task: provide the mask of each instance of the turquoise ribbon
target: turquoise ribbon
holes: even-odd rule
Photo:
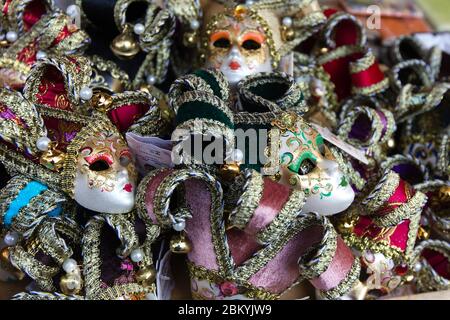
[[[18,195],[10,204],[5,214],[4,219],[4,225],[8,227],[12,224],[12,220],[16,217],[21,209],[26,206],[30,203],[31,199],[37,196],[43,192],[48,189],[48,187],[36,181],[31,181],[20,191]],[[58,207],[50,212],[51,216],[60,215],[61,209],[58,205]]]

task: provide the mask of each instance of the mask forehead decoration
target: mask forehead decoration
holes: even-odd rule
[[[272,32],[267,21],[256,11],[241,5],[234,7],[212,17],[211,21],[207,24],[203,44],[203,49],[207,67],[213,67],[222,71],[232,85],[243,78],[249,75],[261,72],[270,72],[278,67],[280,56],[278,51],[275,46]]]

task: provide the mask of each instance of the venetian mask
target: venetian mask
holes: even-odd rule
[[[303,190],[307,196],[307,200],[303,208],[303,213],[314,212],[323,215],[331,215],[336,214],[345,210],[350,206],[354,199],[355,194],[348,181],[339,168],[337,163],[330,151],[324,143],[323,137],[315,130],[299,118],[294,114],[287,114],[283,116],[281,121],[275,121],[274,124],[281,129],[279,145],[280,167],[280,182],[290,186],[295,189]]]
[[[206,66],[218,69],[225,75],[230,84],[235,84],[247,76],[261,72],[272,72],[272,67],[271,58],[266,35],[260,25],[248,16],[232,17],[234,16],[222,15],[213,28],[207,31],[208,37],[207,57]]]
[[[85,145],[80,150],[78,160],[78,164],[75,182],[75,199],[79,204],[88,209],[99,212],[110,213],[125,213],[129,212],[133,209],[135,200],[135,191],[137,176],[131,153],[125,142],[121,136],[117,134],[108,135],[104,133],[100,133],[86,141]]]

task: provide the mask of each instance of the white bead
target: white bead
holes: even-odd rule
[[[146,79],[147,83],[151,85],[155,84],[156,82],[156,77],[152,75],[148,75]]]
[[[68,273],[73,273],[77,268],[77,261],[71,258],[67,258],[69,259],[64,260],[62,267],[65,272]]]
[[[45,59],[47,56],[47,54],[43,51],[38,51],[36,55],[36,59],[39,60]]]
[[[179,222],[178,222],[174,224],[173,223],[173,228],[174,230],[179,232],[185,229],[185,221],[181,221]]]
[[[157,296],[153,293],[147,293],[145,297],[147,301],[148,300],[158,300]]]
[[[36,147],[41,151],[47,151],[49,147],[49,145],[51,141],[48,137],[41,137],[37,140],[36,145]]]
[[[234,149],[231,156],[233,161],[238,162],[242,162],[244,158],[244,156],[243,152],[239,149]]]
[[[414,266],[414,270],[415,272],[419,272],[422,268],[422,264],[419,262],[417,262]]]
[[[144,256],[143,250],[139,248],[132,251],[130,257],[133,262],[137,263],[143,260]]]
[[[91,99],[93,95],[93,92],[91,88],[87,87],[83,87],[80,91],[80,96],[82,100],[87,101]]]
[[[137,23],[136,25],[135,23],[134,29],[134,33],[138,35],[141,35],[145,30],[145,26],[143,24],[139,23]]]
[[[284,17],[282,20],[282,24],[287,27],[291,27],[293,22],[291,17]]]
[[[77,5],[71,4],[73,5],[69,5],[66,10],[66,14],[71,17],[77,16],[79,13],[79,7]]]
[[[252,0],[247,0],[246,3],[247,6],[250,6],[254,4],[254,1]]]
[[[17,41],[18,37],[18,34],[14,31],[8,31],[6,35],[6,38],[8,42],[13,42]]]
[[[13,231],[11,231],[6,234],[4,238],[4,241],[7,246],[12,246],[16,245],[19,239],[19,235],[17,232]]]
[[[193,20],[190,22],[190,26],[192,30],[196,30],[199,29],[200,25],[199,21],[197,20]]]

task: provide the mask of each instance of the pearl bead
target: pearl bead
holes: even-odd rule
[[[19,239],[19,235],[17,232],[13,231],[11,231],[6,234],[4,238],[4,241],[7,246],[12,246],[16,245]]]
[[[173,228],[174,230],[179,232],[185,229],[185,221],[181,221],[179,222],[178,222],[174,224],[173,223]]]
[[[9,31],[8,33],[7,31],[6,38],[8,42],[13,42],[17,41],[18,37],[18,34],[14,31]]]
[[[287,28],[291,27],[293,22],[291,17],[284,17],[282,20],[282,24],[287,27],[289,27]]]
[[[233,161],[238,162],[242,162],[244,158],[244,156],[243,152],[239,149],[234,149],[231,156]]]
[[[414,266],[414,270],[415,272],[419,272],[422,268],[422,264],[419,262],[417,262]]]
[[[197,20],[193,20],[190,22],[190,26],[192,30],[196,30],[199,29],[200,25],[199,21]]]
[[[132,251],[130,257],[133,262],[137,263],[142,261],[144,257],[144,252],[140,248]]]
[[[47,54],[43,51],[38,51],[36,55],[36,59],[38,60],[42,60],[46,58],[47,56]]]
[[[64,260],[62,267],[65,272],[68,273],[73,273],[77,268],[77,261],[71,258],[67,258],[69,259]]]
[[[134,33],[138,35],[141,35],[145,30],[145,26],[143,24],[139,23],[137,23],[136,25],[135,23],[134,29]]]
[[[87,87],[83,87],[80,91],[80,96],[82,100],[87,101],[91,99],[93,95],[93,92],[91,88]]]
[[[76,16],[79,14],[79,7],[77,5],[71,4],[73,5],[69,5],[66,10],[66,14],[71,17],[75,17]]]
[[[252,0],[247,0],[246,3],[247,6],[250,6],[254,4],[254,1]]]
[[[41,137],[37,140],[36,145],[36,147],[41,151],[47,151],[49,147],[49,145],[51,141],[48,137]]]
[[[151,85],[155,84],[156,82],[156,77],[152,75],[148,75],[146,79],[147,83]]]
[[[153,293],[147,293],[145,297],[147,301],[148,300],[158,300],[157,296]]]

